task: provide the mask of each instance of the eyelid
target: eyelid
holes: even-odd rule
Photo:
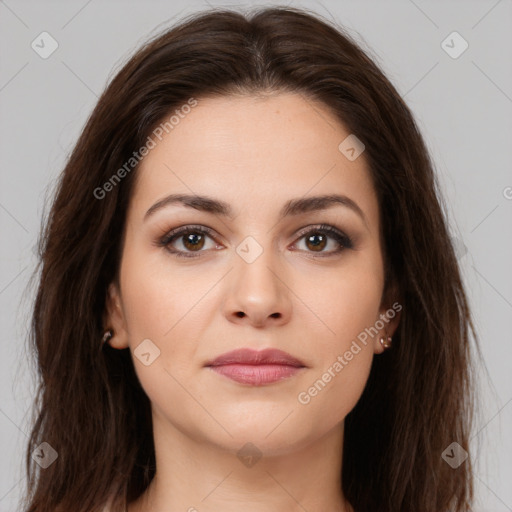
[[[165,239],[169,243],[171,239],[181,234],[192,232],[198,232],[203,233],[208,235],[215,240],[215,232],[213,229],[203,225],[188,224],[173,229],[167,232],[162,238],[162,243]]]

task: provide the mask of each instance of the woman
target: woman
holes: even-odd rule
[[[64,170],[40,244],[41,266],[31,337],[41,377],[38,413],[27,452],[27,512],[124,510],[255,511],[470,511],[473,489],[471,460],[467,455],[473,401],[470,374],[470,333],[474,332],[431,161],[409,109],[380,70],[346,34],[316,16],[296,9],[268,8],[247,17],[231,11],[199,13],[141,47],[110,83],[89,119]]]

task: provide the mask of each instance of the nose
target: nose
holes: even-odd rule
[[[256,260],[249,263],[240,257],[236,256],[234,270],[229,275],[228,289],[225,304],[225,315],[231,323],[246,324],[259,328],[283,325],[290,321],[292,307],[291,292],[287,285],[287,280],[283,269],[275,265],[275,259],[270,250],[265,250]]]

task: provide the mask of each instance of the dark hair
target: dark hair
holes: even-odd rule
[[[288,8],[266,8],[247,16],[227,10],[198,13],[147,42],[120,70],[102,94],[66,164],[39,243],[38,289],[32,318],[30,347],[36,354],[40,380],[34,424],[26,456],[28,483],[26,512],[97,512],[114,496],[113,509],[140,496],[156,473],[150,403],[137,378],[129,350],[101,349],[108,284],[117,279],[128,202],[133,190],[136,166],[113,184],[112,177],[146,141],[155,126],[192,98],[246,94],[295,92],[326,105],[366,146],[364,154],[379,200],[386,278],[384,294],[396,291],[404,308],[391,350],[375,359],[363,395],[346,418],[341,487],[357,512],[469,511],[474,491],[471,458],[454,471],[440,455],[454,440],[467,450],[474,405],[470,341],[475,332],[445,216],[445,208],[425,144],[407,105],[376,65],[343,30],[306,11]],[[31,460],[32,451],[44,440],[58,452],[58,460],[43,471]],[[107,194],[97,193],[107,182],[111,183]]]

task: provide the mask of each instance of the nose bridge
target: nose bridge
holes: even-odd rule
[[[279,293],[279,287],[276,282],[275,269],[274,272],[270,270],[276,267],[276,261],[280,256],[275,253],[271,238],[268,236],[264,237],[260,234],[258,237],[261,243],[252,235],[247,236],[236,248],[237,255],[235,269],[239,289],[245,287],[250,293],[268,297]]]

